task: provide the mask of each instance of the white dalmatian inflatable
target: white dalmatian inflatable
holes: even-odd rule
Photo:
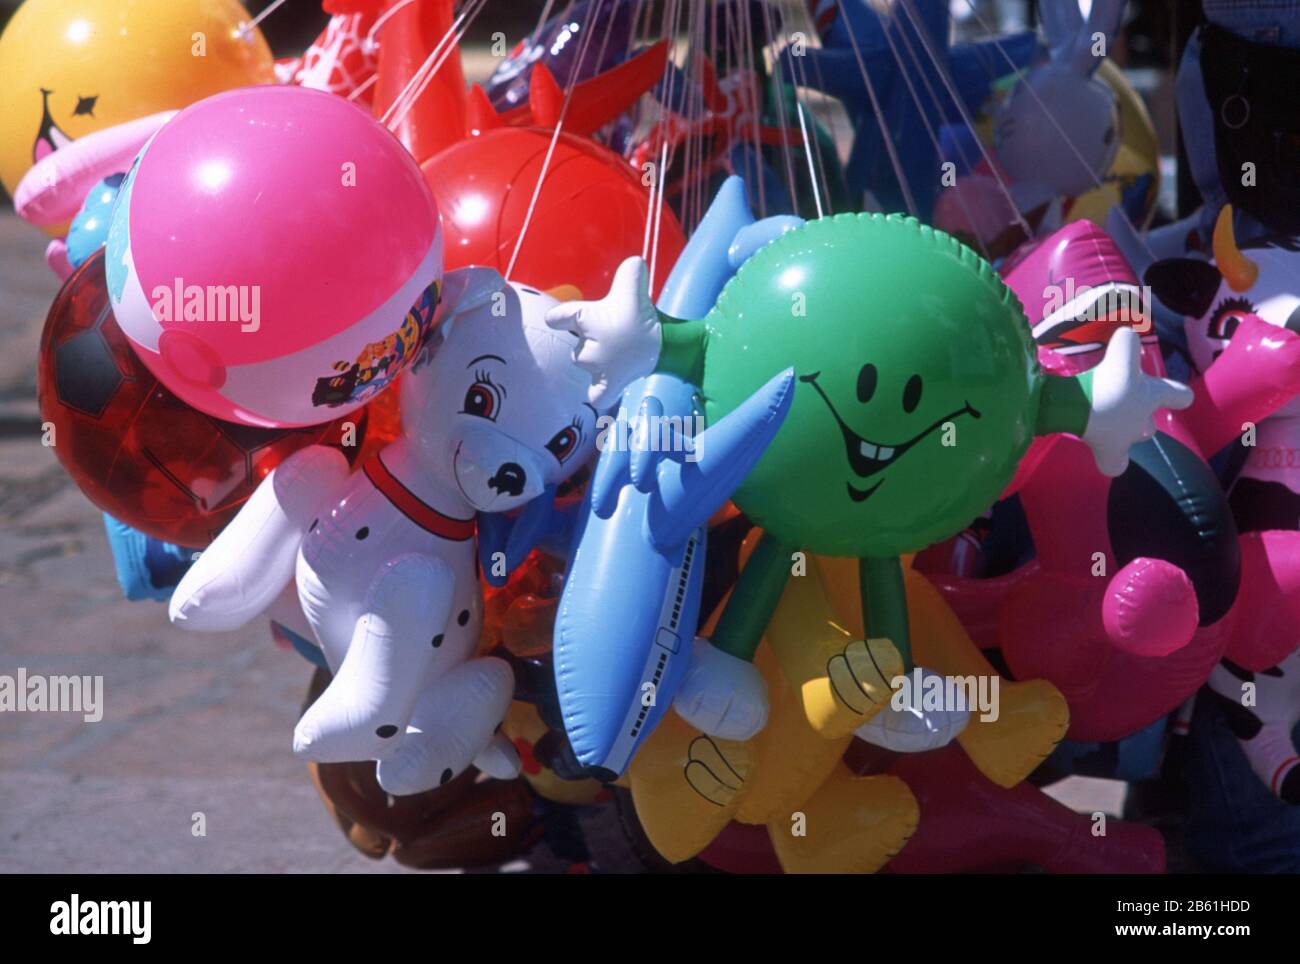
[[[508,742],[494,734],[512,698],[514,679],[508,664],[493,657],[471,658],[480,632],[482,602],[476,566],[475,513],[514,510],[572,474],[594,451],[597,412],[588,402],[591,377],[573,363],[576,337],[547,327],[542,318],[558,302],[548,294],[505,281],[491,269],[471,268],[449,273],[443,293],[444,318],[401,381],[402,436],[352,475],[339,451],[321,445],[301,450],[274,470],[183,579],[170,602],[170,619],[179,626],[204,632],[233,630],[273,607],[283,613],[283,594],[295,578],[298,602],[335,678],[299,722],[293,736],[296,755],[319,762],[377,759],[379,783],[393,795],[417,793],[448,781],[472,763],[495,777],[517,774],[518,759]]]

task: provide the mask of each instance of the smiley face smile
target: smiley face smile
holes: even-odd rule
[[[960,408],[938,419],[907,441],[891,445],[885,445],[865,439],[846,424],[829,398],[817,382],[820,371],[809,375],[800,376],[800,381],[810,384],[821,397],[838,425],[844,438],[848,463],[853,472],[861,478],[868,478],[880,472],[895,462],[915,445],[945,424],[963,415],[970,415],[978,420],[980,413],[967,402]],[[848,496],[852,501],[862,503],[883,485],[883,477],[864,489],[856,487],[851,483],[847,483]]]

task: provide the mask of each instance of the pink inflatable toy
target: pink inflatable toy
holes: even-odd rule
[[[182,400],[216,417],[265,428],[323,423],[357,408],[391,382],[413,357],[432,324],[442,270],[442,237],[438,213],[418,167],[396,138],[361,109],[336,96],[300,87],[243,88],[209,97],[181,111],[145,145],[120,191],[108,238],[107,277],[115,317],[149,369]]]
[[[90,190],[107,175],[128,171],[133,159],[152,135],[176,115],[177,111],[164,111],[85,135],[46,155],[29,169],[15,189],[14,206],[16,213],[28,222],[41,227],[54,226],[71,220],[77,213]]]
[[[1065,435],[1036,440],[1007,494],[1019,493],[1033,536],[1037,559],[1003,577],[975,580],[945,572],[928,572],[981,646],[998,647],[1017,678],[1046,678],[1059,687],[1071,705],[1070,738],[1101,741],[1122,738],[1168,713],[1199,689],[1222,656],[1251,671],[1272,667],[1295,648],[1300,612],[1300,535],[1288,531],[1239,534],[1221,488],[1204,460],[1300,391],[1300,336],[1245,316],[1229,346],[1191,385],[1197,401],[1186,411],[1157,413],[1155,437],[1133,449],[1131,469],[1114,481],[1099,475],[1083,442]],[[1127,324],[1147,326],[1136,278],[1106,233],[1086,221],[1069,224],[1008,267],[1006,280],[1026,306],[1045,368],[1073,373],[1096,365],[1112,332]],[[1152,332],[1143,337],[1143,367],[1150,375],[1164,375],[1164,365]]]
[[[899,755],[887,771],[904,780],[921,805],[918,829],[886,869],[892,873],[921,874],[976,872],[1016,872],[1031,864],[1052,873],[1092,874],[1099,873],[1155,874],[1165,872],[1165,847],[1158,829],[1116,819],[1108,821],[1105,835],[1096,835],[1092,818],[1072,811],[1026,781],[1010,789],[997,786],[980,773],[958,746],[949,746],[928,754]]]

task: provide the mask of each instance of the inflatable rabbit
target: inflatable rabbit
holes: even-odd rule
[[[970,239],[995,255],[1005,253],[1023,238],[1024,225],[1042,238],[1063,224],[1066,202],[1095,188],[1114,160],[1120,144],[1119,113],[1114,91],[1096,75],[1119,30],[1124,0],[1094,0],[1085,23],[1075,0],[1047,0],[1040,6],[1051,54],[1046,62],[1023,74],[1009,96],[999,105],[994,115],[993,142],[997,175],[984,164],[938,198],[935,210],[935,226]]]
[[[401,382],[403,435],[353,475],[338,451],[316,446],[300,451],[273,471],[179,585],[169,605],[172,622],[187,628],[217,632],[240,626],[270,606],[296,576],[297,599],[335,677],[299,722],[294,735],[295,754],[317,762],[379,759],[379,783],[391,794],[412,794],[445,783],[473,763],[493,776],[513,776],[519,762],[504,739],[493,736],[512,698],[514,679],[508,664],[496,658],[472,658],[479,635],[482,605],[476,568],[475,512],[510,512],[569,476],[594,451],[597,411],[586,402],[591,379],[571,361],[577,339],[548,328],[541,319],[557,299],[522,285],[508,284],[492,269],[472,268],[448,273],[444,293],[447,309]]]
[[[1028,72],[998,111],[993,128],[997,158],[1009,180],[1013,197],[1022,213],[1063,197],[1075,197],[1093,188],[1110,165],[1119,146],[1117,109],[1114,92],[1094,75],[1107,54],[1120,26],[1124,0],[1094,0],[1085,23],[1075,0],[1054,0],[1041,5],[1051,51],[1050,61]]]

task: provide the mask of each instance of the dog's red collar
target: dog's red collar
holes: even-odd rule
[[[476,530],[475,519],[456,519],[443,514],[425,503],[401,483],[384,465],[380,456],[376,455],[365,464],[362,470],[378,491],[384,495],[399,511],[419,527],[443,539],[450,541],[464,541],[473,537]]]

